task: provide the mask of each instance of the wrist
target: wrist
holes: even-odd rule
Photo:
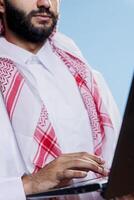
[[[23,176],[22,177],[22,181],[24,189],[25,194],[27,195],[32,194],[32,176],[30,175],[25,175]]]

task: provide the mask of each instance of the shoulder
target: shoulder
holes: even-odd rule
[[[92,72],[95,79],[98,85],[100,85],[101,87],[105,86],[103,87],[108,87],[106,82],[101,72],[97,70],[93,69],[92,68]]]
[[[102,74],[103,73],[101,73],[98,71],[94,69],[92,69],[93,77],[94,77],[97,84],[102,97],[106,97],[104,99],[104,101],[108,101],[107,102],[104,103],[108,104],[109,99],[110,101],[112,97],[113,99],[111,92],[107,83]]]
[[[113,123],[113,125],[116,131],[117,134],[119,131],[120,126],[121,122],[121,118],[120,113],[114,98],[110,90],[108,85],[103,76],[99,71],[92,69],[92,72],[98,87],[100,94],[105,105],[108,111],[110,116]]]

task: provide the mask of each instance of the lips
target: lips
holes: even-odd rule
[[[47,21],[52,18],[52,16],[47,14],[37,14],[33,16],[41,20],[46,21]]]

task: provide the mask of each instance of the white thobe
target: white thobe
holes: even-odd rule
[[[58,138],[58,142],[60,146],[63,153],[75,152],[79,152],[81,151],[93,153],[93,144],[92,133],[90,123],[87,112],[85,108],[77,86],[73,76],[68,70],[64,63],[54,54],[48,41],[45,44],[38,52],[36,55],[29,52],[23,49],[8,42],[4,38],[0,38],[0,55],[5,55],[10,58],[18,64],[19,69],[30,83],[34,89],[35,88],[46,107],[49,115],[50,120]],[[19,174],[16,174],[16,177],[8,177],[8,173],[0,182],[0,191],[3,190],[0,193],[0,200],[4,199],[4,195],[6,196],[6,200],[24,200],[25,197],[21,180],[20,176],[26,171],[22,169]],[[106,105],[109,109],[110,116],[112,119],[115,129],[118,129],[120,124],[118,111],[114,102],[111,94],[104,80],[99,72],[93,71],[95,77],[98,84],[101,95]],[[16,160],[20,159],[17,145],[13,148],[16,149]],[[27,158],[27,152],[29,151],[28,146],[24,146],[25,155]],[[25,161],[23,166],[27,166],[29,163]],[[7,188],[9,188],[8,195],[6,192]],[[8,140],[10,140],[10,135],[8,135]],[[109,155],[111,150],[106,150],[109,151]],[[116,115],[116,121],[114,120]],[[29,160],[28,158],[25,160]]]

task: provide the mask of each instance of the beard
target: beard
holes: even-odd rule
[[[30,13],[26,15],[26,13],[22,10],[19,9],[12,5],[12,4],[9,0],[5,0],[5,7],[6,11],[5,18],[7,25],[7,26],[15,35],[24,40],[29,42],[36,43],[41,43],[45,41],[52,33],[56,26],[58,19],[58,15],[56,15],[44,7],[43,6],[39,8],[39,9],[35,11],[36,10],[31,11]],[[40,27],[36,27],[36,26],[32,24],[32,17],[33,17],[39,14],[43,14],[44,13],[51,17],[51,21],[53,22],[49,26],[44,23],[45,24]]]

